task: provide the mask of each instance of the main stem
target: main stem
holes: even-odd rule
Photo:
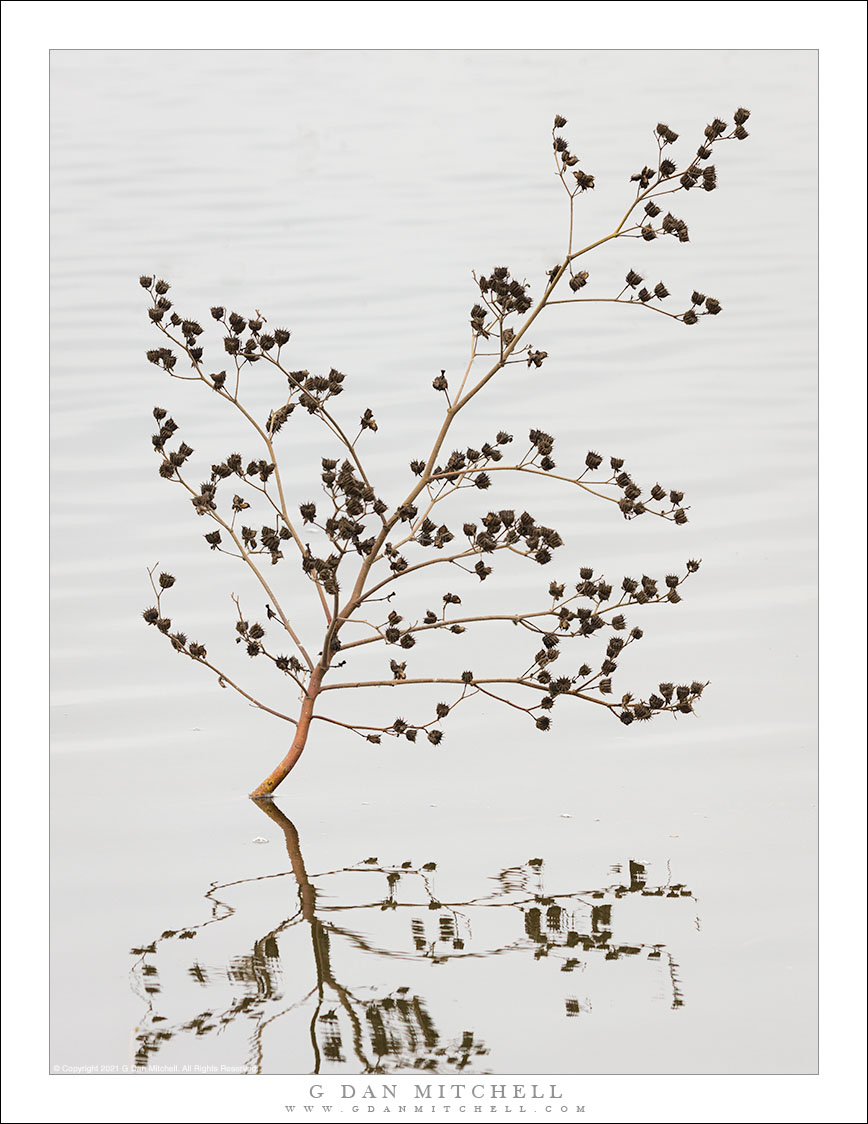
[[[271,799],[275,790],[282,782],[297,763],[305,747],[315,704],[327,666],[321,661],[313,671],[307,686],[297,724],[295,736],[288,752],[284,758],[265,780],[249,795],[255,800]]]

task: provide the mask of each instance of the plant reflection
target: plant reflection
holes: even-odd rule
[[[545,892],[543,859],[534,858],[496,874],[493,893],[456,902],[442,902],[434,890],[436,863],[384,865],[375,857],[342,869],[308,876],[295,826],[272,801],[256,803],[282,831],[292,871],[212,886],[205,896],[211,904],[211,916],[200,924],[178,930],[167,930],[148,945],[134,948],[133,986],[148,1008],[135,1033],[135,1065],[140,1069],[152,1067],[155,1056],[172,1040],[222,1034],[231,1026],[244,1026],[247,1056],[234,1072],[263,1073],[263,1042],[267,1029],[279,1019],[306,1011],[312,1072],[392,1073],[400,1071],[485,1072],[486,1044],[470,1029],[448,1038],[436,1027],[425,998],[408,987],[374,988],[363,984],[346,986],[334,965],[333,948],[353,949],[387,960],[444,963],[531,952],[534,960],[557,963],[562,974],[582,969],[591,957],[605,960],[644,959],[660,973],[673,1010],[684,1005],[676,961],[665,945],[616,940],[613,924],[613,904],[626,897],[693,898],[684,884],[649,885],[644,864],[633,861],[610,868],[620,879],[603,888],[555,894]],[[184,951],[179,941],[190,941],[237,912],[217,894],[253,883],[292,876],[297,890],[297,909],[253,944],[251,951],[218,968],[206,967],[193,956],[185,977],[204,988],[228,981],[232,998],[222,1009],[206,1008],[191,1018],[174,1020],[159,1012],[163,994],[157,962]],[[298,927],[308,927],[315,984],[306,994],[288,997],[282,989],[299,976],[295,960],[291,975],[281,967],[281,940]],[[402,947],[385,947],[384,925],[375,938],[337,923],[342,911],[373,922],[373,913],[409,912],[409,932],[403,927]],[[332,892],[337,876],[360,876],[382,896],[351,902]],[[590,1009],[590,1002],[565,998],[565,1017],[575,1017]]]

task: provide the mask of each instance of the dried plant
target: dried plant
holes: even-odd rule
[[[236,596],[235,637],[250,657],[269,662],[301,701],[297,717],[269,705],[226,675],[204,646],[174,628],[162,602],[176,578],[150,570],[156,603],[142,614],[180,653],[208,669],[253,705],[295,725],[290,751],[251,795],[268,798],[296,764],[305,746],[312,719],[332,722],[376,744],[386,735],[439,744],[444,720],[457,706],[478,695],[497,700],[527,716],[540,732],[551,728],[552,712],[569,698],[604,706],[625,725],[665,712],[691,714],[706,683],[662,683],[646,697],[615,693],[612,679],[625,650],[643,637],[642,629],[628,624],[626,611],[640,605],[680,602],[682,584],[700,565],[691,559],[680,573],[611,582],[583,565],[571,587],[552,580],[541,605],[527,611],[468,614],[461,597],[445,589],[437,608],[398,612],[396,583],[434,564],[468,572],[484,583],[493,572],[492,556],[505,550],[546,566],[564,540],[528,512],[502,507],[450,528],[443,520],[444,504],[458,493],[487,492],[503,472],[556,480],[617,505],[625,520],[650,515],[682,526],[688,519],[682,491],[656,484],[646,492],[633,479],[621,458],[588,451],[578,475],[555,472],[554,437],[533,427],[521,455],[510,456],[513,434],[501,430],[475,446],[443,453],[454,421],[503,368],[514,363],[541,369],[548,353],[531,345],[527,334],[543,310],[552,305],[599,301],[647,309],[689,326],[721,312],[720,301],[697,290],[678,314],[663,307],[670,294],[662,280],[653,285],[631,268],[615,295],[588,298],[589,275],[581,259],[604,243],[623,238],[690,240],[686,223],[662,207],[661,198],[696,187],[715,189],[714,147],[721,141],[746,138],[747,109],[737,109],[732,126],[715,117],[683,173],[667,153],[679,136],[663,123],[656,126],[657,163],[634,173],[635,194],[614,230],[579,249],[573,248],[576,199],[595,186],[562,134],[566,119],[556,115],[552,134],[556,172],[569,198],[569,235],[564,258],[552,267],[538,299],[504,266],[474,277],[479,296],[470,313],[470,356],[454,387],[443,370],[432,383],[443,404],[442,421],[428,453],[410,462],[411,483],[400,503],[387,503],[366,471],[360,445],[379,428],[372,408],[364,410],[354,436],[335,414],[332,402],[343,390],[345,375],[334,368],[325,376],[291,368],[286,359],[290,330],[270,328],[260,311],[244,316],[216,305],[209,312],[223,333],[224,369],[211,373],[205,363],[202,325],[175,312],[166,281],[143,275],[139,281],[150,297],[149,318],[165,340],[146,357],[173,378],[198,381],[243,416],[258,446],[252,457],[233,452],[212,465],[208,480],[195,486],[186,475],[193,448],[177,438],[178,424],[160,407],[153,411],[159,430],[152,438],[161,476],[187,493],[194,511],[212,526],[204,536],[211,549],[241,560],[265,594],[264,624],[247,618]],[[414,676],[407,653],[432,632],[460,633],[508,622],[533,634],[538,650],[511,675],[459,671],[436,677]],[[380,726],[345,721],[317,712],[328,691],[409,686],[438,683],[454,689],[423,721],[399,718]],[[292,508],[276,446],[283,427],[305,413],[322,425],[340,454],[321,458],[319,495]],[[304,578],[321,606],[323,629],[319,650],[303,641],[286,606]],[[257,362],[267,367],[281,396],[266,418],[257,418],[242,404],[242,377]],[[356,648],[384,645],[382,677],[357,681],[333,674],[348,665]],[[569,642],[602,632],[607,642],[600,658],[568,660]],[[266,575],[290,557],[300,567],[286,583]]]

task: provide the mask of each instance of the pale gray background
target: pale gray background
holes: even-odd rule
[[[544,738],[497,709],[458,712],[437,752],[391,744],[369,750],[350,735],[319,728],[282,804],[299,828],[310,870],[325,870],[365,856],[436,858],[456,896],[507,865],[543,854],[555,880],[573,887],[603,884],[611,864],[638,857],[696,891],[702,931],[687,923],[666,937],[679,962],[687,1006],[674,1013],[613,973],[588,1019],[569,1019],[541,987],[541,966],[482,963],[472,981],[439,978],[444,1022],[472,1024],[490,1044],[496,1072],[812,1072],[815,1067],[815,291],[816,55],[812,52],[56,52],[52,54],[53,844],[53,1064],[125,1062],[141,1005],[129,988],[129,947],[202,917],[207,884],[285,868],[278,845],[249,846],[268,825],[242,797],[270,766],[283,731],[174,657],[137,617],[149,600],[145,567],[158,560],[179,576],[173,615],[216,649],[240,581],[229,560],[207,555],[198,522],[156,474],[148,412],[156,402],[169,407],[206,465],[238,443],[226,415],[146,364],[143,350],[155,344],[136,279],[143,270],[169,278],[180,311],[203,319],[215,300],[292,327],[295,365],[348,371],[347,416],[375,407],[381,432],[370,444],[374,474],[419,454],[432,427],[430,377],[442,367],[457,373],[466,353],[472,270],[505,263],[538,288],[565,243],[566,198],[551,172],[549,127],[556,111],[598,189],[579,204],[579,232],[597,238],[627,206],[628,176],[655,152],[649,131],[663,119],[682,134],[681,162],[710,116],[749,106],[751,140],[721,147],[718,192],[676,196],[674,210],[691,224],[691,244],[622,242],[588,257],[594,283],[609,293],[631,266],[679,294],[696,285],[723,301],[724,315],[689,329],[638,311],[597,306],[551,309],[531,337],[552,356],[538,375],[512,368],[459,431],[466,442],[534,423],[557,434],[559,464],[580,463],[588,447],[623,456],[642,484],[658,478],[686,490],[692,523],[682,530],[649,520],[626,524],[608,506],[554,487],[530,509],[569,541],[556,565],[516,571],[503,588],[518,599],[588,563],[607,573],[665,573],[693,555],[705,561],[679,607],[645,614],[646,639],[622,672],[622,684],[643,693],[660,677],[713,681],[698,718],[628,729],[579,705]],[[284,446],[303,483],[324,444],[311,425],[289,429]],[[246,905],[249,928],[264,931],[275,906],[266,896]],[[487,495],[493,506],[531,501],[504,482]],[[365,712],[390,720],[398,706],[366,697]],[[285,1072],[291,1043],[279,1042],[267,1068]],[[258,373],[250,397],[265,408],[275,400]],[[519,1004],[536,1037],[516,1032]],[[213,1056],[232,1064],[228,1039]]]

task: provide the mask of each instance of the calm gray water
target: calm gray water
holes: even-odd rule
[[[52,1065],[215,1066],[260,1073],[403,1071],[522,1073],[809,1073],[816,1069],[815,816],[815,54],[811,52],[52,52],[52,688]],[[555,112],[597,188],[578,201],[577,237],[589,242],[607,232],[631,199],[629,176],[656,154],[650,130],[662,119],[683,135],[672,155],[683,164],[712,116],[750,107],[749,141],[720,146],[717,192],[679,193],[672,210],[690,224],[691,242],[622,240],[586,258],[598,294],[616,293],[629,267],[668,285],[675,306],[694,286],[719,298],[725,312],[688,329],[665,318],[599,304],[548,309],[529,338],[550,354],[541,372],[511,366],[462,418],[455,445],[536,426],[556,435],[558,465],[579,469],[589,448],[623,457],[638,480],[684,490],[692,521],[683,529],[650,518],[627,523],[608,505],[554,483],[541,490],[499,478],[480,507],[527,506],[567,542],[550,567],[514,566],[488,594],[531,608],[549,580],[574,581],[579,565],[613,576],[669,573],[702,558],[680,604],[633,614],[646,636],[620,673],[622,687],[643,695],[661,679],[711,681],[698,715],[624,727],[596,706],[562,707],[546,736],[495,703],[458,709],[439,748],[386,740],[378,748],[322,722],[269,820],[245,796],[283,754],[287,725],[247,706],[145,629],[139,614],[152,601],[145,568],[158,563],[176,575],[172,616],[244,675],[259,670],[233,649],[233,592],[258,616],[263,604],[232,560],[209,552],[189,505],[156,475],[151,407],[169,408],[207,477],[211,465],[246,439],[219,404],[146,363],[144,350],[158,345],[137,279],[142,271],[169,279],[178,310],[207,324],[215,302],[292,328],[291,366],[349,376],[337,411],[352,422],[370,405],[380,425],[365,447],[378,488],[394,502],[437,425],[433,375],[456,377],[466,361],[473,271],[505,263],[537,293],[566,243],[566,199],[552,173],[550,127]],[[294,419],[280,445],[294,503],[315,497],[317,463],[331,446],[307,419]],[[448,666],[514,665],[524,649],[508,625],[495,635],[458,637]],[[375,725],[392,721],[398,692],[365,692],[333,711]],[[315,639],[316,608],[289,568],[278,571],[300,628]],[[247,398],[259,414],[276,404],[280,391],[255,367]],[[400,708],[426,714],[435,698],[406,691]],[[419,575],[420,607],[443,583]]]

